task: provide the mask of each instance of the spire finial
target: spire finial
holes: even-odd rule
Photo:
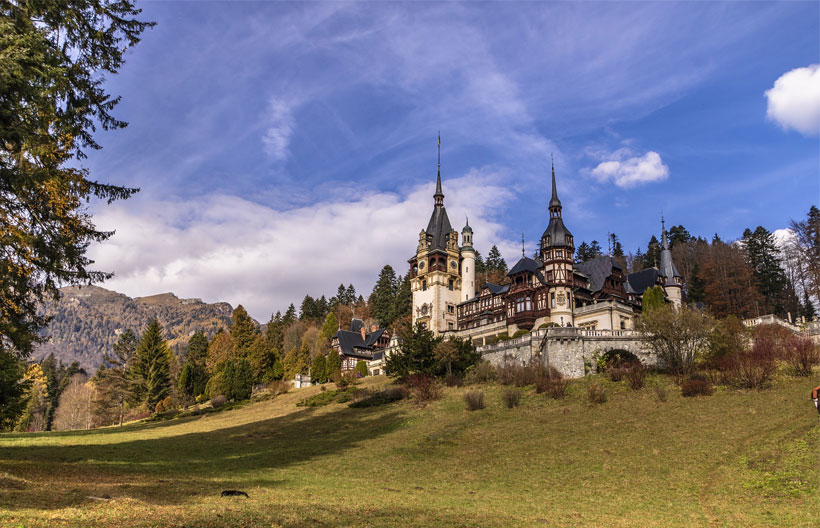
[[[437,178],[436,191],[434,195],[434,200],[435,206],[443,206],[443,200],[444,196],[442,190],[440,170],[440,133],[439,131],[438,140],[438,157],[437,174]]]
[[[665,228],[665,220],[662,212],[661,214],[662,230],[662,249],[665,250],[669,249],[668,241],[667,232]]]
[[[557,194],[556,178],[554,168],[554,161],[552,164],[552,182],[552,194],[550,202],[548,207],[550,211],[550,216],[560,216],[561,204]]]
[[[522,258],[525,257],[525,241],[524,234],[522,231],[522,238],[521,236],[522,244]]]

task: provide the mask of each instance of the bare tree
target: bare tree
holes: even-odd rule
[[[685,377],[691,374],[694,369],[695,362],[708,347],[708,341],[713,324],[711,317],[704,313],[684,305],[677,309],[671,306],[660,307],[642,314],[636,325],[637,329],[646,334],[648,343],[662,361],[664,365],[679,377]]]
[[[90,429],[92,422],[92,404],[95,390],[92,385],[88,382],[86,377],[80,374],[75,374],[70,380],[68,386],[60,397],[53,424],[54,430]]]

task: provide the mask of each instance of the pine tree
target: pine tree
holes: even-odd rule
[[[590,248],[589,257],[587,260],[591,260],[597,257],[602,255],[602,250],[600,245],[597,240],[593,240],[590,244]]]
[[[345,300],[344,304],[349,306],[356,303],[357,298],[357,294],[355,289],[353,285],[349,283],[346,293]]]
[[[129,328],[121,334],[113,347],[112,354],[103,356],[104,368],[99,370],[94,379],[97,390],[94,407],[94,415],[101,416],[115,417],[120,426],[123,422],[125,404],[133,398],[132,384],[129,375],[129,368],[134,357],[138,342],[136,336]],[[117,411],[115,415],[111,415],[112,409]]]
[[[269,348],[281,351],[283,349],[284,327],[283,319],[280,312],[278,310],[275,315],[272,315],[270,320],[267,324],[265,330],[265,338]]]
[[[250,348],[247,358],[252,370],[254,383],[265,382],[269,382],[273,380],[273,368],[274,364],[278,358],[278,352],[269,346],[264,336],[259,335]]]
[[[671,227],[668,233],[668,237],[670,246],[670,249],[673,248],[679,244],[684,244],[690,242],[693,238],[690,233],[686,230],[684,226],[679,225]]]
[[[807,290],[804,290],[803,309],[803,315],[807,321],[811,321],[815,320],[817,316],[816,311],[812,303]]]
[[[238,305],[233,311],[231,317],[232,324],[230,330],[230,334],[234,349],[234,356],[238,358],[242,358],[246,356],[251,346],[259,334],[259,331],[254,320],[248,314],[242,305]]]
[[[327,375],[326,368],[326,361],[325,356],[321,354],[317,354],[314,358],[312,362],[311,369],[311,383],[318,384],[324,383],[327,381],[326,376]]]
[[[209,374],[214,374],[220,370],[226,362],[234,358],[234,351],[233,342],[230,336],[224,329],[220,329],[209,344],[206,360],[206,367]]]
[[[580,245],[576,249],[576,255],[575,262],[578,263],[586,262],[589,258],[590,246],[583,240]]]
[[[787,289],[788,283],[785,273],[780,265],[779,252],[772,234],[762,226],[758,226],[753,233],[749,228],[743,232],[743,241],[748,261],[753,271],[758,284],[758,288],[764,299],[765,311],[782,317],[786,316],[785,304],[788,293]]]
[[[328,355],[326,359],[326,371],[325,378],[330,381],[335,380],[341,369],[341,357],[339,353],[335,350],[331,350]]]
[[[790,226],[796,235],[796,241],[794,245],[801,263],[799,267],[800,283],[804,290],[808,292],[810,298],[820,301],[820,210],[815,206],[811,206],[806,218],[800,221],[791,221]]]
[[[285,313],[283,317],[283,324],[286,328],[288,326],[296,320],[296,311],[295,306],[291,303]]]
[[[647,313],[651,311],[665,306],[666,304],[664,293],[662,288],[656,285],[646,290],[642,296],[642,312]]]
[[[147,403],[149,409],[153,410],[158,402],[170,394],[171,385],[170,378],[170,370],[171,354],[166,342],[162,336],[162,328],[155,317],[150,321],[137,346],[134,356],[134,362],[133,371],[137,374],[136,378],[141,385],[140,390],[144,403]]]
[[[496,271],[502,274],[506,274],[508,270],[507,264],[501,255],[499,250],[496,245],[493,245],[485,262],[486,271]]]
[[[646,269],[660,266],[660,251],[661,253],[660,243],[653,234],[647,246],[647,251],[643,257],[643,269]]]
[[[408,274],[403,277],[399,277],[398,284],[399,284],[398,289],[394,298],[393,307],[393,319],[394,323],[410,317],[412,312],[412,294],[410,276]]]
[[[480,252],[479,253],[476,249],[475,268],[476,276],[486,273],[487,269],[483,257]]]
[[[391,325],[395,317],[394,308],[395,297],[397,292],[397,278],[393,268],[389,265],[385,265],[380,272],[379,276],[369,300],[369,304],[372,316],[383,329]]]

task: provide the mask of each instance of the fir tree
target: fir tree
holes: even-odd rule
[[[411,316],[412,310],[412,294],[410,277],[409,274],[398,279],[398,289],[394,298],[393,309],[393,322],[400,321]]]
[[[646,290],[642,296],[642,312],[647,313],[651,311],[665,306],[666,302],[663,290],[661,287],[656,285]]]
[[[339,353],[335,350],[331,350],[328,354],[326,361],[326,371],[325,378],[330,381],[335,380],[341,369],[341,357]]]
[[[94,408],[94,415],[110,415],[112,408],[116,410],[116,418],[119,425],[123,423],[125,404],[133,398],[132,384],[129,375],[129,369],[137,347],[137,338],[129,328],[121,334],[113,347],[112,354],[103,356],[103,362],[104,369],[100,369],[94,378],[97,391]]]
[[[296,320],[296,311],[295,306],[291,303],[285,313],[282,320],[285,327],[289,326],[292,323]]]
[[[743,234],[743,240],[746,253],[749,264],[753,270],[760,292],[764,298],[766,312],[775,314],[782,317],[786,317],[785,301],[788,294],[787,289],[788,282],[785,273],[780,265],[779,252],[772,234],[762,226],[758,226],[754,232],[747,228]]]
[[[349,283],[346,293],[345,300],[344,304],[349,306],[356,303],[357,298],[357,294],[355,289],[353,285]]]
[[[314,358],[311,365],[311,383],[318,384],[324,383],[327,381],[326,376],[327,375],[326,368],[326,361],[325,356],[321,354],[317,354]]]
[[[647,246],[647,252],[643,256],[643,269],[646,269],[660,266],[660,255],[661,249],[660,244],[656,237],[653,234]]]
[[[499,250],[496,245],[493,245],[484,264],[487,271],[495,271],[505,275],[508,270],[507,264],[501,255]]]
[[[277,350],[269,346],[264,336],[259,335],[251,346],[247,358],[252,370],[254,383],[265,382],[269,382],[273,380],[273,367],[278,358],[278,354]]]
[[[132,370],[136,373],[136,379],[140,386],[139,391],[142,398],[142,402],[147,403],[149,409],[153,410],[158,402],[170,394],[171,385],[170,378],[170,370],[171,354],[166,342],[162,336],[162,329],[156,318],[150,321],[137,346],[134,356],[134,365]]]
[[[679,244],[685,244],[693,240],[693,238],[690,233],[686,230],[684,226],[679,225],[671,227],[668,233],[668,238],[670,246],[670,249],[673,248]]]
[[[380,272],[372,293],[369,299],[369,304],[372,316],[381,327],[387,327],[391,325],[395,317],[394,304],[397,291],[397,278],[393,268],[389,265],[385,265]]]
[[[251,346],[259,334],[259,331],[254,320],[248,314],[242,305],[238,305],[233,311],[231,317],[232,324],[230,330],[231,339],[233,343],[235,357],[242,358],[248,354]]]
[[[284,332],[284,322],[280,312],[278,310],[275,315],[272,315],[270,320],[267,324],[265,330],[265,336],[266,342],[269,348],[277,350],[282,350],[283,346]]]

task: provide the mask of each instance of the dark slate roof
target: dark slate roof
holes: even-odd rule
[[[338,339],[341,352],[346,356],[358,357],[368,359],[372,359],[372,347],[380,336],[384,333],[385,329],[380,329],[376,331],[366,335],[364,340],[360,331],[355,331],[339,330],[333,337]]]
[[[586,262],[576,264],[576,268],[589,277],[590,283],[589,289],[594,292],[601,290],[605,281],[612,273],[612,269],[621,269],[621,267],[614,258],[607,256],[599,256]]]
[[[450,222],[447,215],[444,205],[436,205],[432,214],[426,230],[427,237],[430,244],[430,249],[434,250],[438,249],[442,250],[446,250],[447,246],[447,239],[452,229]]]
[[[657,283],[659,275],[659,270],[656,268],[650,268],[627,275],[627,281],[629,285],[636,294],[641,295],[648,289],[652,287]]]
[[[533,273],[537,272],[539,267],[540,267],[538,262],[530,258],[526,257],[522,257],[507,274],[507,276],[511,276],[523,272],[528,271]]]
[[[492,294],[495,295],[506,293],[509,289],[509,285],[502,286],[487,282],[485,284]]]
[[[567,229],[560,216],[551,218],[547,228],[542,235],[542,238],[548,236],[550,237],[550,247],[564,247],[568,246],[566,239],[568,235],[571,236],[571,232]]]

